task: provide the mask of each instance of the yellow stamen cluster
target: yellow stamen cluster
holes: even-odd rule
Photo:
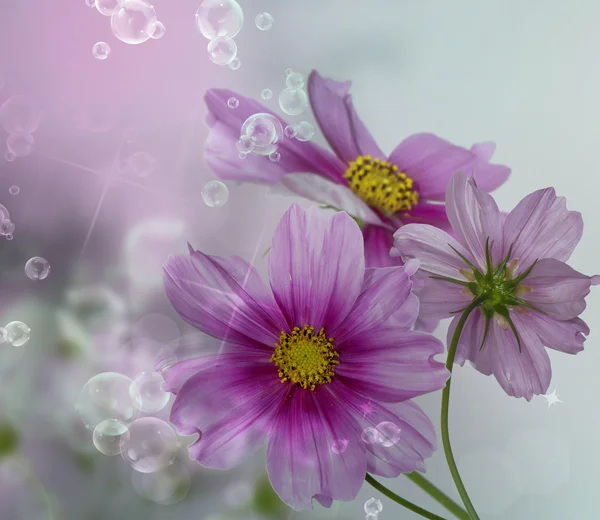
[[[334,368],[340,362],[336,359],[339,355],[333,346],[334,339],[327,337],[323,328],[316,334],[314,327],[308,325],[303,328],[295,327],[291,333],[281,332],[279,342],[275,347],[275,351],[270,359],[278,368],[278,374],[282,383],[289,382],[297,384],[304,389],[315,390],[316,385],[330,382],[335,373]]]
[[[403,211],[409,211],[418,201],[418,192],[413,189],[413,180],[404,173],[398,171],[398,167],[378,158],[373,159],[368,155],[358,157],[355,161],[351,161],[347,170],[344,175],[355,194],[368,204],[388,215]]]

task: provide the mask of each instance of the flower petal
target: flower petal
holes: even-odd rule
[[[481,190],[490,191],[504,183],[510,174],[510,169],[506,166],[490,164],[480,157],[481,150],[471,151],[455,145],[430,133],[420,133],[410,136],[394,149],[390,155],[388,160],[414,180],[417,191],[422,199],[435,200],[443,200],[449,180],[457,171],[462,171],[474,177]]]
[[[182,434],[191,435],[197,433],[201,436],[189,449],[190,457],[206,467],[218,469],[228,469],[237,465],[262,446],[270,430],[274,416],[279,406],[284,400],[288,387],[280,383],[275,366],[269,363],[238,365],[235,359],[226,360],[224,357],[221,364],[200,372],[188,379],[182,387],[173,405],[170,419]]]
[[[503,252],[501,218],[499,210],[493,198],[476,187],[472,179],[463,172],[457,172],[449,181],[446,194],[446,208],[449,220],[453,229],[460,241],[470,250],[482,272],[486,272],[486,260],[485,253],[486,241],[489,237],[490,248],[494,265],[500,263]]]
[[[392,314],[386,323],[386,325],[402,328],[408,330],[414,325],[419,316],[420,304],[419,300],[413,289],[413,291],[407,298],[397,311]]]
[[[274,233],[269,260],[269,276],[274,295],[292,327],[310,325],[317,330],[327,326],[327,334],[346,318],[360,293],[364,276],[364,252],[362,235],[358,226],[346,213],[340,212],[331,217],[318,208],[302,209],[295,203],[283,216]]]
[[[494,154],[496,147],[495,142],[483,142],[474,144],[471,148],[471,152],[475,153],[478,157],[484,161],[489,162]]]
[[[423,202],[419,202],[417,205],[413,206],[409,212],[402,213],[401,218],[403,224],[417,223],[428,224],[448,232],[453,231],[448,220],[445,204]]]
[[[563,262],[552,258],[546,258],[537,262],[532,271],[522,284],[527,292],[522,298],[547,314],[552,318],[560,320],[566,320],[574,318],[580,315],[586,307],[585,297],[590,293],[591,278],[578,272]]]
[[[267,454],[267,469],[272,486],[284,502],[294,509],[312,509],[312,498],[318,497],[318,501],[328,503],[328,499],[349,501],[354,499],[362,486],[366,472],[366,459],[364,446],[360,441],[357,428],[349,416],[331,397],[325,389],[319,387],[314,391],[297,390],[281,407],[269,442]],[[335,443],[343,440],[347,445],[345,451],[335,450]]]
[[[537,313],[533,313],[528,318],[527,323],[538,336],[543,345],[552,349],[569,354],[576,354],[584,349],[585,336],[589,334],[590,330],[584,321],[579,318],[575,318],[564,321],[559,321]]]
[[[509,247],[513,246],[513,258],[519,258],[518,274],[528,268],[535,260],[545,258],[554,258],[564,262],[569,258],[581,238],[583,231],[583,221],[580,213],[566,210],[566,198],[556,196],[553,188],[547,188],[533,193],[524,198],[509,214],[504,224],[504,248],[507,252]]]
[[[400,256],[405,261],[412,258],[418,259],[421,263],[421,269],[435,275],[465,280],[459,271],[467,267],[463,260],[451,249],[454,248],[473,263],[474,260],[470,252],[454,238],[444,231],[425,224],[407,224],[394,233],[394,246],[390,254],[394,256]]]
[[[400,258],[395,258],[390,256],[390,250],[394,241],[392,232],[380,226],[367,225],[362,228],[364,240],[366,267],[389,267],[403,264]]]
[[[279,338],[279,333],[287,327],[285,319],[277,306],[269,289],[255,269],[240,258],[224,258],[206,255],[198,251],[188,256],[180,255],[171,257],[164,268],[166,293],[174,308],[185,321],[209,335],[221,339],[228,339],[242,344],[248,338],[267,345],[275,345]]]
[[[429,334],[405,330],[388,326],[354,336],[348,341],[338,345],[340,364],[335,368],[336,375],[345,385],[366,397],[381,402],[399,402],[443,388],[449,376],[444,364],[435,360],[434,355],[444,352],[444,345],[436,338]]]
[[[314,69],[308,79],[308,90],[311,106],[316,119],[326,139],[339,158],[347,164],[362,155],[370,155],[374,157],[384,158],[385,156],[377,145],[369,132],[356,113],[349,92],[350,82],[339,82],[321,77]]]
[[[226,89],[209,89],[204,97],[209,113],[208,122],[210,131],[205,150],[205,158],[212,171],[221,179],[256,182],[277,182],[285,173],[296,172],[312,172],[323,176],[335,182],[339,182],[347,167],[336,157],[328,151],[310,141],[302,142],[295,139],[281,139],[279,143],[280,160],[273,164],[268,157],[250,155],[244,160],[240,160],[236,145],[244,122],[252,115],[259,113],[267,113],[278,117],[264,106],[253,100]],[[227,100],[231,97],[238,98],[239,104],[236,109],[230,109],[227,105]],[[281,120],[283,128],[287,123]]]
[[[457,284],[441,280],[433,279],[425,279],[423,287],[417,289],[416,293],[420,301],[420,317],[424,319],[440,319],[447,318],[457,311],[467,307],[474,297],[469,290]]]
[[[481,349],[484,333],[485,320],[480,308],[476,308],[470,315],[466,322],[457,347],[455,358],[455,364],[464,365],[465,361],[469,360],[477,370],[485,375],[491,375],[493,371],[492,360],[490,354],[491,350],[490,345],[490,334],[489,332],[483,349]],[[448,329],[447,336],[447,345],[450,346],[460,316],[456,316],[452,321]]]

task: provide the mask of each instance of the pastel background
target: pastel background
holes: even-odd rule
[[[263,88],[272,88],[275,97],[265,103],[275,111],[287,68],[307,74],[315,67],[325,76],[351,80],[356,109],[386,152],[412,132],[431,131],[463,146],[490,139],[497,143],[495,161],[512,166],[512,179],[496,193],[500,208],[508,210],[530,191],[553,185],[584,218],[587,229],[570,265],[587,274],[599,273],[598,242],[600,219],[598,161],[600,78],[598,63],[600,5],[594,1],[372,0],[238,0],[245,14],[244,28],[236,38],[241,65],[238,71],[212,64],[194,19],[199,0],[155,0],[154,8],[167,29],[163,38],[138,45],[123,44],[111,33],[110,20],[80,0],[1,0],[0,13],[0,104],[13,95],[26,95],[43,113],[31,154],[9,162],[0,158],[0,198],[16,227],[13,241],[0,240],[0,326],[17,319],[31,327],[31,340],[21,348],[0,344],[0,422],[7,419],[20,431],[19,465],[0,458],[0,519],[5,520],[185,519],[274,518],[363,518],[363,502],[373,495],[383,501],[381,520],[418,518],[365,485],[355,502],[307,513],[293,513],[269,499],[267,516],[256,505],[256,488],[265,476],[262,457],[232,472],[209,472],[188,461],[183,448],[178,463],[190,474],[191,488],[186,498],[174,505],[161,505],[140,497],[131,480],[131,469],[121,458],[100,456],[72,408],[81,388],[92,374],[111,369],[134,377],[148,368],[164,343],[187,331],[162,294],[160,266],[170,254],[185,251],[187,240],[206,253],[243,256],[264,273],[271,232],[291,200],[269,195],[264,187],[229,184],[229,201],[219,209],[206,206],[199,192],[212,177],[203,160],[204,120],[203,92],[210,87],[226,87],[258,99]],[[574,357],[552,353],[553,385],[562,402],[550,408],[541,396],[529,403],[507,397],[496,382],[467,367],[456,369],[451,402],[451,437],[464,481],[483,519],[598,519],[597,474],[600,458],[598,405],[600,353],[600,295],[592,293],[584,317],[593,329],[584,352]],[[443,510],[403,477],[383,483],[406,498],[442,515]],[[142,150],[155,160],[154,170],[146,178],[119,172],[120,161]],[[428,477],[454,497],[455,491],[441,451],[428,462]],[[68,296],[75,291],[89,295],[102,319],[93,323],[79,316]],[[34,255],[48,259],[52,271],[45,281],[31,281],[24,275],[24,263]],[[438,425],[440,393],[417,399]],[[254,26],[254,16],[266,10],[275,18],[272,30],[261,32]],[[95,60],[91,48],[98,41],[108,42],[113,50],[105,61]],[[8,194],[12,185],[20,186],[19,195]],[[295,120],[313,120],[308,112]],[[66,356],[65,341],[75,348]],[[9,136],[0,128],[0,142]],[[436,332],[444,339],[446,325]]]

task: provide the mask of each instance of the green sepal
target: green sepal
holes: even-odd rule
[[[484,280],[484,276],[476,266],[472,263],[463,255],[455,248],[452,245],[448,244],[448,245],[472,270],[477,282],[481,284]]]
[[[479,350],[483,350],[489,331],[491,321],[494,313],[493,309],[485,308],[487,307],[482,307],[482,312],[485,318],[485,322],[483,338]]]
[[[496,312],[506,319],[514,335],[518,345],[519,352],[522,353],[521,341],[513,321],[508,310],[505,306],[498,306],[495,310]]]

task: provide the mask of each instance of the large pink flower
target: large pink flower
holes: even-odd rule
[[[553,187],[539,190],[527,196],[504,219],[492,197],[477,187],[475,181],[463,173],[456,173],[448,185],[446,196],[446,210],[456,238],[443,231],[427,225],[406,225],[396,232],[392,254],[420,260],[424,284],[419,293],[422,317],[431,319],[447,318],[477,302],[478,306],[469,316],[459,342],[455,361],[462,364],[469,359],[477,370],[487,375],[493,374],[508,395],[530,399],[535,395],[547,392],[551,378],[550,360],[545,347],[571,354],[581,352],[589,328],[579,317],[586,305],[585,298],[598,279],[581,274],[566,264],[582,235],[583,223],[580,213],[566,210],[566,199],[556,196]],[[457,315],[449,328],[448,342],[452,336],[459,320]]]
[[[312,110],[335,155],[313,143],[286,138],[279,142],[280,161],[274,163],[264,156],[249,155],[243,160],[239,158],[236,145],[243,122],[254,113],[272,113],[261,104],[226,89],[210,89],[205,97],[209,113],[210,133],[206,143],[205,156],[209,166],[220,179],[273,184],[314,201],[339,208],[362,220],[368,267],[380,267],[400,264],[399,259],[389,257],[389,249],[393,243],[392,232],[407,223],[427,223],[444,229],[449,228],[443,201],[446,186],[452,174],[459,170],[470,172],[483,190],[490,191],[501,185],[510,174],[509,167],[489,163],[496,146],[488,142],[473,145],[470,150],[455,145],[430,133],[420,133],[409,136],[388,155],[381,150],[355,111],[349,91],[350,83],[325,79],[313,70],[308,80],[308,91]],[[229,109],[226,102],[231,96],[239,99],[239,107]]]
[[[168,389],[177,395],[170,418],[182,433],[201,435],[190,448],[190,456],[206,467],[224,469],[233,467],[268,441],[267,464],[271,484],[285,502],[296,509],[311,508],[313,497],[327,507],[335,500],[354,500],[368,471],[388,477],[425,468],[423,462],[435,449],[435,431],[429,419],[410,398],[442,388],[448,377],[447,369],[432,357],[443,351],[443,345],[434,336],[409,330],[418,313],[418,303],[411,290],[415,265],[365,269],[363,239],[358,225],[343,211],[332,217],[314,207],[306,212],[294,204],[284,215],[275,232],[269,259],[270,288],[252,267],[240,258],[213,257],[192,250],[190,256],[174,256],[165,267],[165,286],[168,297],[182,318],[222,344],[219,354],[188,359],[162,368]],[[378,428],[383,438],[364,428]],[[389,433],[389,428],[399,431],[397,438]]]

